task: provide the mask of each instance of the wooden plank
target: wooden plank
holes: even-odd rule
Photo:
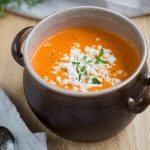
[[[116,136],[108,140],[102,142],[92,143],[91,144],[71,142],[59,137],[54,134],[41,124],[32,112],[27,103],[23,92],[22,79],[23,68],[18,65],[12,58],[10,49],[12,41],[17,32],[23,28],[32,25],[36,25],[37,21],[21,17],[15,15],[7,14],[5,17],[0,19],[0,86],[8,95],[13,101],[25,122],[32,132],[36,132],[43,131],[47,132],[49,149],[52,150],[148,150],[150,147],[150,116],[149,118],[150,111],[150,107],[143,113],[137,116],[136,118],[126,129]],[[133,19],[133,20],[140,28],[143,32],[147,40],[148,44],[150,48],[150,32],[149,28],[150,24],[150,16],[144,16],[146,17],[141,17]],[[150,67],[150,53],[148,59],[149,69]]]

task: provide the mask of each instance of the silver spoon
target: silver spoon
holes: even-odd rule
[[[7,128],[0,126],[0,150],[17,150],[17,145],[15,137],[13,135]]]

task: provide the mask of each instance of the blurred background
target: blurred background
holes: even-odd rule
[[[70,7],[79,6],[84,6],[82,5],[91,6],[98,6],[111,9],[117,11],[126,15],[126,16],[133,17],[150,13],[150,1],[148,0],[1,0],[0,3],[0,10],[1,14],[3,13],[4,9],[5,9],[14,13],[20,14],[26,16],[37,19],[41,19],[53,12],[58,10]]]

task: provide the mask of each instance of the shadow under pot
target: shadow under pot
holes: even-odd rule
[[[28,102],[33,111],[42,123],[43,123],[51,130],[57,134],[68,139],[83,142],[93,142],[103,140],[114,136],[122,130],[133,120],[137,113],[140,113],[146,109],[150,102],[150,91],[149,93],[150,76],[148,72],[146,61],[147,53],[147,48],[145,40],[142,34],[136,26],[135,24],[125,17],[119,14],[109,10],[95,7],[76,7],[53,13],[34,27],[27,27],[17,34],[12,44],[12,55],[17,62],[24,67],[23,81],[24,91]],[[36,74],[33,69],[30,60],[36,49],[41,42],[56,33],[65,29],[73,27],[88,26],[104,28],[117,34],[133,42],[138,48],[140,55],[140,64],[136,70],[128,79],[113,87],[97,92],[89,92],[85,93],[68,91],[49,85]],[[24,51],[22,55],[21,49]]]

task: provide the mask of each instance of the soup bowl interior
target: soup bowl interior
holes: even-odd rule
[[[116,86],[108,89],[102,90],[103,91],[109,92],[109,90],[115,90],[115,88],[120,87],[126,84],[132,80],[138,73],[142,67],[145,62],[147,53],[146,49],[146,45],[142,34],[138,29],[135,24],[133,24],[130,20],[123,16],[117,13],[112,12],[112,11],[96,7],[80,7],[76,8],[72,8],[60,11],[52,14],[46,18],[38,24],[36,26],[28,37],[26,41],[23,50],[24,56],[24,60],[27,69],[41,84],[59,92],[64,92],[68,94],[71,93],[71,94],[75,94],[77,92],[67,92],[66,90],[57,88],[52,85],[49,85],[38,76],[34,71],[31,64],[31,59],[37,48],[41,43],[51,36],[58,32],[68,28],[79,27],[84,27],[101,28],[111,32],[115,33],[130,42],[136,47],[139,52],[140,56],[140,63],[134,74],[124,81]],[[80,95],[81,96],[85,96],[83,91]],[[91,92],[93,93],[98,93],[96,92]],[[87,92],[86,95],[88,95]],[[101,92],[100,90],[99,93]],[[92,95],[91,93],[89,94]]]

